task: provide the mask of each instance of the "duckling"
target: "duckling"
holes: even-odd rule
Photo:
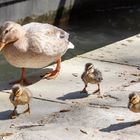
[[[23,105],[27,104],[28,106],[28,108],[22,113],[21,114],[28,112],[29,112],[30,115],[30,104],[29,106],[31,98],[31,93],[28,89],[23,87],[19,84],[17,84],[12,87],[12,92],[9,98],[11,102],[14,106],[14,109],[10,117],[11,118],[16,118],[16,116],[20,114],[17,113],[17,109],[16,111],[18,105]]]
[[[88,85],[88,83],[93,84],[97,84],[98,85],[98,89],[92,93],[94,93],[99,92],[99,96],[100,95],[99,97],[103,97],[100,93],[100,83],[103,79],[102,77],[102,73],[97,69],[95,69],[93,64],[92,63],[88,63],[85,65],[85,69],[82,75],[81,74],[81,79],[82,79],[85,85],[84,89],[80,92],[83,93],[88,93],[86,89]]]
[[[129,95],[129,100],[128,107],[131,111],[136,112],[134,113],[140,112],[140,92],[134,92]]]

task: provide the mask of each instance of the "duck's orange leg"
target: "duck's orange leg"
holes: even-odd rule
[[[15,84],[19,83],[23,85],[28,85],[32,83],[30,82],[26,79],[26,73],[25,68],[22,68],[21,71],[21,78],[18,80],[17,80],[9,83],[11,84]]]
[[[50,72],[50,73],[45,74],[43,77],[44,78],[50,80],[51,79],[55,79],[59,74],[61,66],[61,59],[60,57],[57,61],[57,64],[55,70]]]

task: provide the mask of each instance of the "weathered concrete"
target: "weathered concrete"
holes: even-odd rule
[[[0,132],[7,132],[14,134],[10,136],[4,137],[4,139],[21,140],[29,140],[33,139],[48,140],[60,140],[64,139],[71,140],[93,140],[91,139],[99,140],[103,139],[107,140],[111,139],[114,140],[118,139],[125,140],[139,139],[140,135],[139,128],[140,130],[140,125],[132,125],[133,122],[139,120],[140,114],[131,112],[127,109],[128,95],[133,91],[139,91],[139,75],[140,71],[136,68],[139,66],[139,55],[140,47],[138,47],[139,43],[139,36],[136,36],[122,41],[88,53],[84,54],[63,62],[60,76],[54,80],[41,80],[39,77],[41,73],[44,73],[54,67],[54,66],[47,67],[47,68],[34,73],[31,76],[27,77],[35,83],[27,87],[32,91],[33,97],[31,104],[31,115],[26,114],[20,116],[13,120],[8,119],[8,116],[13,108],[9,100],[9,96],[10,88],[7,82],[3,82],[0,87],[1,91],[0,96]],[[84,64],[91,61],[95,66],[102,71],[104,80],[101,84],[101,92],[108,96],[103,99],[97,98],[97,95],[93,95],[92,92],[97,89],[96,85],[88,85],[89,96],[80,93],[84,85],[80,77],[84,69]],[[18,110],[21,111],[22,107]],[[3,90],[6,88],[7,86],[7,90]]]
[[[140,61],[139,63],[140,57],[139,53],[140,43],[140,35],[138,34],[134,36],[117,42],[104,47],[102,49],[96,50],[93,52],[88,53],[83,56],[83,57],[92,58],[90,59],[95,59],[108,62],[118,63],[130,65],[135,66],[140,66]]]
[[[48,15],[44,17],[49,18],[49,16],[55,16],[51,19],[54,20],[56,14],[58,9],[63,7],[69,10],[72,6],[74,2],[74,0],[67,0],[63,3],[61,5],[61,0],[28,0],[1,0],[0,5],[0,23],[1,23],[8,20],[17,21],[23,20],[28,17],[29,19],[29,17],[35,19],[33,18],[37,18],[37,16],[46,15]],[[48,19],[44,19],[46,22],[47,20]],[[43,18],[42,20],[43,22]],[[63,4],[65,5],[62,5]]]

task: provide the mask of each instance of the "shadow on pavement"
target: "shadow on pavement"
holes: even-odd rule
[[[59,97],[56,99],[63,100],[68,100],[77,99],[84,98],[89,96],[89,94],[81,93],[79,92],[81,91],[74,91],[76,92],[72,92],[65,95],[61,97]]]
[[[54,70],[51,68],[43,68],[45,69],[41,69],[31,73],[29,76],[27,73],[27,79],[30,83],[31,81],[31,85],[36,83],[40,81],[41,79],[42,81],[42,76],[45,75],[45,74],[50,72]],[[9,83],[14,81],[20,78],[20,73],[17,77],[12,79],[10,78],[12,80],[3,81],[5,82],[0,82],[0,91],[6,90],[10,90],[13,85],[14,84],[9,84]]]
[[[0,112],[0,120],[8,120],[9,118],[9,116],[12,112],[12,110],[8,110]]]
[[[99,131],[106,132],[116,131],[124,129],[130,127],[134,126],[139,124],[140,126],[140,120],[137,121],[127,122],[126,122],[115,124],[113,124],[105,128],[99,130]]]

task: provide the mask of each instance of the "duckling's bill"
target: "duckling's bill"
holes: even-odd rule
[[[20,88],[17,92],[16,90],[16,97],[17,97],[21,96],[22,92],[21,93]]]

